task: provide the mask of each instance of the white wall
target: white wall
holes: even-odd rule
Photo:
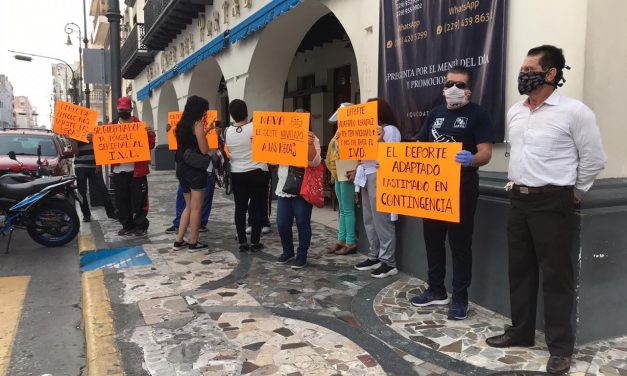
[[[627,177],[627,129],[627,120],[625,120],[625,89],[627,89],[627,75],[624,71],[627,67],[627,0],[589,0],[588,5],[588,15],[585,59],[584,102],[594,111],[603,136],[604,147],[608,156],[608,163],[601,177]]]

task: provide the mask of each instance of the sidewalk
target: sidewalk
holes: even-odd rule
[[[240,253],[234,240],[233,203],[217,188],[207,233],[200,236],[212,246],[209,254],[170,251],[174,236],[164,232],[172,220],[177,183],[171,171],[157,171],[149,176],[150,206],[150,226],[148,238],[117,237],[119,224],[107,219],[103,209],[95,209],[92,222],[82,227],[83,238],[93,242],[95,249],[140,245],[153,264],[133,268],[105,269],[104,278],[111,301],[117,346],[127,375],[411,375],[503,375],[542,374],[548,357],[541,332],[537,334],[536,348],[493,349],[485,345],[484,338],[501,332],[510,320],[473,304],[467,321],[447,321],[445,309],[424,310],[411,307],[407,301],[425,288],[424,282],[403,274],[383,280],[372,279],[368,273],[354,270],[352,266],[362,259],[361,255],[339,256],[324,254],[325,248],[335,240],[336,230],[318,223],[312,223],[313,237],[307,268],[297,271],[273,262],[282,250],[276,229],[261,239],[266,247],[262,253]],[[570,375],[627,375],[627,338],[579,347]],[[323,212],[318,218],[333,218]]]

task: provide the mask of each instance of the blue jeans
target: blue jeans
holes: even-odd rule
[[[290,256],[294,255],[294,250],[292,226],[295,218],[298,231],[299,241],[296,257],[298,261],[306,261],[311,239],[311,216],[313,206],[304,200],[301,196],[288,198],[284,197],[278,197],[277,210],[277,226],[280,237],[283,250],[283,255]]]
[[[211,210],[213,197],[214,193],[214,178],[212,173],[208,173],[208,180],[204,200],[201,216],[201,225],[206,226],[208,222],[208,218],[210,214]],[[183,212],[185,208],[185,202],[181,185],[179,184],[176,197],[176,214],[175,218],[172,222],[174,226],[178,228],[180,224],[180,219]]]

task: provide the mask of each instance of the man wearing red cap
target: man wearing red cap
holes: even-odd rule
[[[149,172],[149,161],[140,161],[142,162],[126,163],[112,165],[114,180],[116,205],[118,209],[118,218],[123,227],[118,233],[118,235],[127,235],[142,236],[146,235],[149,224],[147,217],[148,209],[148,190],[147,175]],[[117,103],[118,119],[112,123],[126,123],[139,122],[140,120],[132,115],[132,106],[130,98],[126,97],[120,97]],[[151,128],[147,128],[149,144],[151,150],[155,145],[155,133]]]

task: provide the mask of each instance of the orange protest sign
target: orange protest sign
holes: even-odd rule
[[[96,124],[98,116],[98,112],[90,109],[59,100],[57,100],[55,106],[53,130],[56,134],[64,135],[70,138],[84,142],[88,142],[86,137],[87,133],[92,132],[92,130]]]
[[[143,161],[147,161],[151,159],[148,137],[145,123],[141,122],[135,123],[124,123],[99,126],[94,128],[93,135],[94,152],[97,165],[114,164]]]
[[[208,110],[205,115],[203,119],[205,129],[212,126],[216,127],[214,124],[218,117],[218,113],[217,110]],[[210,149],[214,149],[218,148],[218,133],[215,128],[207,133],[206,137],[208,145]]]
[[[460,219],[460,183],[461,165],[455,161],[455,154],[462,150],[462,143],[423,143],[408,142],[404,143],[379,143],[379,162],[376,191],[378,211],[459,223]]]
[[[177,144],[175,132],[176,127],[182,116],[183,112],[168,112],[168,123],[170,126],[170,131],[168,131],[168,142],[169,150],[177,150]],[[210,126],[217,120],[218,114],[217,110],[208,110],[203,118],[203,122],[206,128]],[[207,140],[209,148],[213,149],[218,148],[218,133],[215,129],[206,134]]]
[[[310,117],[310,113],[270,112],[254,112],[253,119],[252,155],[253,161],[265,163],[287,165],[299,167],[307,167],[308,163],[308,137]]]
[[[176,126],[181,118],[182,116],[182,112],[168,112],[168,125],[170,126],[170,130],[167,132],[168,138],[168,142],[169,150],[177,150],[177,143],[175,133]]]
[[[339,154],[340,160],[376,160],[378,151],[377,147],[378,141],[377,131],[378,127],[378,112],[377,101],[362,104],[339,108],[338,113],[338,134]]]

